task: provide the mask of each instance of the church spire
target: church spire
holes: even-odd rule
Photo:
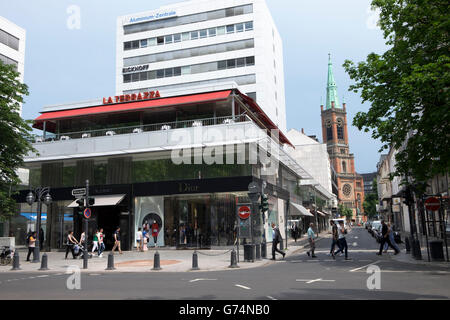
[[[336,108],[340,108],[337,91],[337,87],[335,82],[334,77],[332,70],[331,54],[327,54],[329,55],[328,68],[327,89],[326,104],[325,109],[331,109],[333,105],[335,109]]]

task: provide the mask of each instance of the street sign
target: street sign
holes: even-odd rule
[[[249,218],[250,214],[251,214],[251,210],[249,206],[245,205],[238,207],[238,214],[240,218],[244,220]]]
[[[73,189],[72,192],[72,196],[78,197],[76,196],[82,196],[86,195],[86,188],[81,188],[77,189]]]
[[[425,201],[425,208],[430,211],[435,211],[439,210],[440,206],[440,202],[438,198],[436,197],[428,197]]]
[[[86,208],[83,213],[85,218],[88,219],[91,217],[91,210],[90,208]]]

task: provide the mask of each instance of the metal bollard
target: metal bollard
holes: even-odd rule
[[[409,237],[405,237],[405,243],[406,253],[410,253],[411,249],[410,245],[410,241]]]
[[[114,263],[114,256],[112,252],[110,252],[108,256],[107,268],[104,270],[115,270]]]
[[[88,254],[87,250],[84,250],[83,253],[83,269],[88,269]]]
[[[45,252],[42,256],[41,264],[41,268],[38,270],[42,271],[49,270],[48,265],[48,257],[46,253]]]
[[[231,253],[231,266],[230,264],[229,268],[239,268],[239,266],[237,264],[236,251],[233,249]]]
[[[20,263],[19,254],[17,250],[16,249],[13,257],[13,268],[10,270],[21,270],[20,265]]]
[[[153,266],[152,270],[161,270],[160,263],[160,256],[157,250],[156,253],[154,255],[154,268]]]
[[[191,271],[192,270],[199,270],[200,268],[198,266],[198,255],[196,251],[196,249],[193,254],[192,267]]]
[[[262,241],[261,248],[261,258],[267,258],[267,245],[265,240],[263,243]]]

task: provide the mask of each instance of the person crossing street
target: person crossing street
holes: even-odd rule
[[[276,260],[275,256],[276,252],[282,254],[284,260],[285,255],[286,254],[277,248],[277,247],[279,243],[283,240],[280,232],[278,227],[273,223],[272,222],[273,233],[272,252],[272,259],[270,260]]]

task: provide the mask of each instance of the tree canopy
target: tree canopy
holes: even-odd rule
[[[0,61],[0,219],[3,219],[15,213],[15,202],[11,197],[15,188],[20,182],[17,172],[18,168],[22,165],[24,156],[33,148],[28,140],[31,139],[31,128],[27,121],[23,120],[19,114],[21,103],[23,103],[23,96],[28,94],[28,90],[27,86],[19,81],[19,75],[14,65],[7,65]]]
[[[363,102],[370,102],[371,106],[367,112],[358,112],[354,118],[353,125],[366,132],[372,131],[372,138],[380,139],[383,144],[381,151],[392,146],[399,151],[395,158],[397,162],[395,175],[400,176],[410,175],[417,183],[423,183],[438,174],[444,174],[449,171],[450,165],[449,88],[450,78],[449,35],[450,25],[449,2],[436,0],[372,0],[372,8],[380,11],[379,24],[389,49],[382,54],[370,53],[366,60],[356,65],[347,59],[343,65],[350,77],[355,83],[349,87],[349,91],[359,92]]]

